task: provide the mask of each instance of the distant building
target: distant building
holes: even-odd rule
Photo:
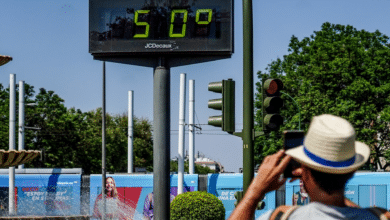
[[[206,158],[204,154],[200,154],[199,150],[198,152],[195,156],[195,164],[198,165],[205,167],[207,167],[214,171],[219,173],[223,173],[225,172],[224,167],[221,163],[213,160],[209,158]],[[187,162],[189,161],[189,156],[187,150],[184,161]],[[178,157],[175,157],[170,160],[176,162],[178,161]]]
[[[200,165],[204,167],[207,167],[216,172],[221,173],[225,172],[224,168],[221,163],[213,160],[209,158],[207,158],[203,155],[200,155],[199,150],[198,153],[196,156],[195,164]]]

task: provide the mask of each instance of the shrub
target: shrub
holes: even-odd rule
[[[170,212],[171,220],[225,220],[225,209],[222,202],[217,197],[212,194],[205,192],[195,191],[193,192],[188,192],[178,195],[171,203],[170,208]]]

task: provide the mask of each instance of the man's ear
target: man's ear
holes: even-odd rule
[[[300,167],[292,171],[292,174],[295,176],[300,177],[301,176],[303,171],[302,167]]]
[[[294,177],[289,181],[290,183],[293,182],[301,177],[302,173],[302,168],[296,168],[296,169],[292,171],[292,173]]]

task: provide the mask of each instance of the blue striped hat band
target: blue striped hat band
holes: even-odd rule
[[[305,153],[309,158],[318,163],[325,166],[332,167],[346,167],[351,165],[354,164],[355,160],[355,156],[347,160],[343,161],[332,161],[324,159],[312,153],[304,146],[303,148]]]

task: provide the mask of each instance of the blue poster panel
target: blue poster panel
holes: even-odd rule
[[[387,185],[359,185],[359,205],[364,208],[369,207],[387,207],[386,200]]]
[[[303,187],[303,183],[298,180],[295,181],[291,183],[290,184],[288,179],[286,182],[286,197],[285,204],[288,205],[304,205],[309,203],[310,202],[310,198],[306,192]],[[359,204],[359,193],[358,186],[356,185],[349,185],[347,184],[345,188],[345,197],[357,204]]]
[[[76,213],[72,211],[72,198],[73,186],[50,186],[48,187],[21,187],[21,190],[18,190],[18,213],[24,215],[30,215],[33,209],[35,215],[71,215]]]
[[[351,180],[347,183],[347,187],[355,186],[357,196],[354,197],[354,202],[358,201],[358,205],[362,207],[371,207],[375,206],[384,208],[388,210],[390,209],[389,202],[390,204],[390,197],[387,195],[390,195],[390,174],[387,172],[357,172]]]
[[[35,215],[40,216],[47,216],[80,215],[80,187],[81,175],[69,174],[20,174],[15,176],[16,207],[18,215],[27,216]],[[8,206],[8,175],[0,175],[0,202],[1,200],[0,211],[3,206]],[[4,198],[4,191],[7,191],[7,198]]]
[[[358,186],[354,185],[346,185],[345,190],[345,194],[344,192],[345,197],[351,201],[356,204],[359,204],[359,198],[358,191],[359,193]]]
[[[208,174],[208,192],[213,194],[219,198],[222,202],[225,208],[226,213],[225,216],[226,220],[230,216],[235,207],[234,204],[236,201],[234,194],[237,191],[243,191],[243,176],[240,172],[240,174]],[[263,210],[258,210],[254,213],[256,218],[260,216],[267,211],[271,209],[275,209],[276,201],[276,195],[275,190],[271,192],[267,193],[263,200],[265,206]]]
[[[377,172],[363,172],[357,171],[354,175],[347,183],[345,190],[345,197],[361,207],[381,207],[389,210],[390,197],[387,195],[390,195],[390,174],[385,172],[381,173]],[[300,185],[299,179],[291,183],[286,182],[286,198],[285,205],[292,205],[294,200],[294,196],[300,189],[299,183]]]
[[[7,187],[0,187],[0,216],[8,215],[8,211],[9,199],[8,194],[9,196],[9,188]],[[15,187],[15,197],[17,193],[17,187]]]

